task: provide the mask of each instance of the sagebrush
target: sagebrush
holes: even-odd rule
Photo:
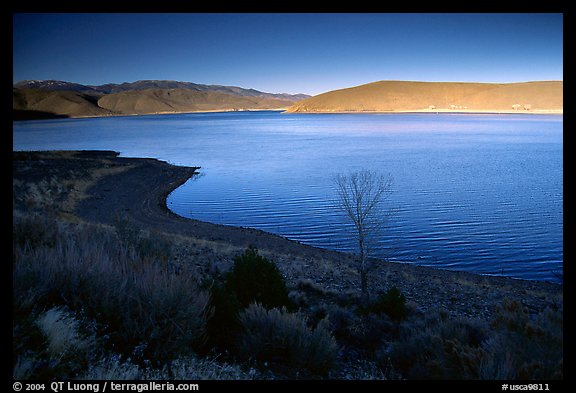
[[[307,316],[299,312],[291,313],[284,308],[280,309],[274,308],[269,310],[258,304],[252,304],[240,314],[240,319],[244,332],[241,343],[241,352],[244,357],[286,364],[293,367],[304,368],[314,372],[327,372],[335,366],[338,361],[338,346],[329,328],[329,321],[325,319],[320,321],[314,328],[307,325],[308,320]]]

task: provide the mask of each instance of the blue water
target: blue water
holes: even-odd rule
[[[373,255],[395,261],[525,279],[555,281],[563,269],[563,117],[554,115],[363,114],[283,114],[276,112],[239,112],[14,122],[13,150],[92,149],[112,149],[130,157],[152,157],[180,165],[201,166],[202,177],[189,181],[169,196],[167,205],[177,214],[210,222],[263,229],[315,246],[351,252],[355,250],[353,231],[335,206],[334,174],[365,168],[391,174],[394,180],[384,207],[389,213],[384,229],[373,244]]]

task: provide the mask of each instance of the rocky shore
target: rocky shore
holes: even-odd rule
[[[199,168],[174,166],[154,159],[140,158],[125,158],[112,151],[62,151],[58,152],[13,152],[13,168],[14,210],[45,209],[70,220],[109,225],[120,215],[128,219],[143,230],[159,231],[177,239],[187,238],[189,242],[177,242],[175,257],[178,263],[196,263],[200,269],[225,271],[232,265],[234,256],[250,245],[256,246],[262,253],[275,261],[291,286],[307,283],[327,298],[357,294],[359,282],[354,256],[313,247],[272,234],[253,229],[220,225],[183,218],[171,212],[166,205],[166,198],[170,192],[194,176]],[[433,309],[440,309],[455,317],[471,317],[487,321],[491,319],[497,306],[506,298],[520,302],[530,311],[535,313],[563,302],[563,285],[443,270],[420,266],[375,260],[370,278],[373,291],[379,293],[394,285],[404,294],[412,307],[423,312]]]

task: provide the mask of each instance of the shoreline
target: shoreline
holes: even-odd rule
[[[167,111],[163,112],[141,113],[114,114],[99,116],[95,115],[83,116],[73,116],[67,117],[71,119],[76,118],[89,118],[112,117],[137,116],[160,115],[190,114],[213,113],[245,112],[270,111],[284,111],[288,108],[257,109],[259,108],[249,108],[245,109],[225,109],[203,110],[192,111],[176,112]]]
[[[239,109],[230,108],[226,109],[202,110],[193,111],[175,112],[167,112],[137,113],[108,114],[94,115],[76,115],[68,116],[70,115],[51,114],[50,116],[42,117],[33,117],[26,119],[13,119],[13,121],[47,120],[58,119],[56,120],[69,119],[84,119],[99,118],[122,117],[144,116],[157,115],[195,114],[208,113],[218,113],[241,112],[271,111],[277,111],[281,112],[287,110],[287,108],[279,108],[263,109],[255,108]]]
[[[328,293],[357,293],[359,280],[353,255],[306,245],[280,236],[255,229],[214,224],[178,216],[167,207],[167,197],[173,190],[193,178],[199,168],[175,166],[155,159],[118,157],[118,153],[110,151],[62,151],[58,152],[13,152],[14,195],[18,197],[20,190],[15,186],[33,180],[37,182],[57,176],[57,172],[67,173],[73,167],[77,172],[81,167],[92,179],[68,210],[61,213],[73,221],[112,226],[119,212],[143,230],[162,232],[176,239],[187,239],[189,245],[183,246],[179,258],[190,263],[213,265],[224,271],[232,265],[234,256],[240,254],[248,245],[253,245],[276,262],[289,283],[296,285],[299,280],[311,281]],[[415,308],[422,311],[440,308],[455,316],[470,316],[489,320],[498,304],[505,298],[518,301],[534,312],[563,301],[563,285],[542,281],[523,280],[502,276],[492,276],[460,271],[446,270],[406,263],[373,260],[371,283],[374,293],[382,292],[393,285],[398,287]],[[25,209],[25,202],[12,204],[14,210]]]
[[[379,111],[366,110],[362,111],[339,111],[335,110],[329,111],[289,111],[289,108],[275,108],[261,109],[257,108],[237,109],[230,109],[199,110],[197,111],[173,112],[158,112],[137,114],[139,113],[93,115],[78,116],[58,115],[56,114],[49,117],[43,117],[24,119],[13,119],[13,121],[48,120],[57,119],[57,120],[68,119],[82,119],[120,117],[146,116],[155,115],[168,115],[191,114],[214,113],[245,112],[256,112],[260,111],[279,112],[286,115],[295,114],[453,114],[457,115],[476,114],[476,115],[483,114],[489,115],[506,114],[529,115],[558,115],[563,116],[563,110],[542,110],[520,111],[491,109],[487,110],[445,109],[439,109],[431,110],[427,109],[415,110],[401,110]]]
[[[379,111],[366,110],[362,111],[339,111],[335,110],[331,111],[284,111],[283,114],[459,114],[463,115],[470,114],[489,114],[487,115],[504,114],[531,115],[559,115],[563,116],[563,110],[538,110],[524,111],[502,110],[491,109],[487,110],[443,109],[437,109],[433,110],[425,109],[420,110],[401,110]]]

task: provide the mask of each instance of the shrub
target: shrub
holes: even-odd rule
[[[498,308],[492,323],[494,333],[484,346],[487,356],[479,371],[480,377],[486,379],[563,379],[563,306],[548,308],[536,315],[530,315],[525,307],[518,302],[506,300]]]
[[[14,247],[22,247],[26,246],[31,248],[43,246],[51,247],[55,245],[57,237],[60,236],[60,229],[58,223],[54,220],[48,219],[37,214],[25,215],[20,216],[15,214],[13,217],[13,228],[12,237]]]
[[[134,223],[124,214],[116,212],[113,218],[113,224],[120,243],[126,246],[136,245],[140,236],[140,229],[136,227]]]
[[[396,367],[400,369],[407,379],[487,379],[491,380],[538,379],[561,379],[563,375],[563,321],[562,306],[547,309],[536,315],[531,315],[519,302],[506,300],[498,308],[490,328],[474,321],[461,319],[451,320],[445,315],[429,315],[422,321],[405,328],[403,337],[392,345],[391,357]]]
[[[397,321],[403,320],[406,316],[407,313],[406,308],[406,300],[404,295],[396,287],[392,287],[385,294],[380,294],[376,300],[366,306],[360,307],[359,310],[360,314],[366,315],[370,313],[385,314],[392,320]]]
[[[406,315],[406,301],[405,296],[395,287],[391,287],[385,294],[381,294],[376,301],[372,307],[372,310],[377,313],[384,313],[389,316],[393,320],[398,321],[404,319]]]
[[[185,270],[179,274],[171,273],[161,264],[149,259],[134,259],[134,255],[119,243],[116,237],[105,231],[91,226],[76,226],[58,236],[53,247],[37,245],[33,250],[26,244],[22,247],[15,247],[13,264],[13,299],[15,318],[25,323],[25,314],[40,308],[49,308],[62,305],[74,312],[79,312],[96,321],[98,334],[107,338],[103,343],[111,349],[140,362],[150,360],[160,364],[189,353],[203,341],[208,307],[208,295],[198,287],[193,275]],[[26,335],[30,329],[21,329],[18,334]]]
[[[293,367],[304,368],[312,372],[325,373],[335,366],[338,356],[338,347],[328,327],[328,319],[321,320],[316,327],[312,329],[307,326],[307,317],[301,313],[289,313],[285,308],[279,309],[275,308],[268,310],[259,304],[252,304],[240,314],[240,320],[244,329],[241,344],[241,353],[244,357],[284,364]]]
[[[291,304],[288,295],[288,291],[283,277],[276,265],[271,261],[266,258],[259,255],[256,247],[250,246],[243,254],[236,257],[234,265],[232,269],[226,276],[226,289],[235,293],[239,302],[241,307],[245,308],[252,303],[258,303],[267,308],[284,307],[290,308]]]
[[[210,305],[214,313],[207,323],[208,345],[223,350],[236,350],[237,339],[241,329],[241,325],[238,316],[239,312],[253,302],[258,302],[269,308],[291,305],[286,285],[280,272],[274,263],[259,255],[257,249],[250,246],[243,254],[236,257],[232,270],[225,275],[224,282],[214,281],[208,285],[210,289]]]
[[[390,358],[396,368],[402,373],[404,378],[413,379],[478,379],[477,368],[482,355],[482,345],[486,336],[486,328],[478,322],[464,319],[450,320],[446,314],[438,312],[426,315],[423,320],[414,321],[410,324],[402,327],[399,340],[392,343],[389,351],[382,351],[379,355],[382,362]]]
[[[240,304],[234,292],[226,290],[225,285],[215,280],[210,287],[210,306],[214,312],[208,321],[206,330],[207,336],[207,345],[210,347],[215,347],[221,350],[234,350],[241,324],[238,319],[238,315],[241,309]]]
[[[120,328],[117,344],[131,343],[132,355],[140,359],[145,359],[155,361],[157,365],[168,362],[176,357],[190,353],[193,349],[198,348],[202,345],[205,338],[205,326],[208,310],[208,294],[199,290],[195,281],[186,275],[168,275],[152,269],[141,273],[125,286],[120,286],[126,291],[126,295],[117,294],[118,303],[112,300],[112,307],[106,312],[117,310],[121,311]],[[110,320],[115,316],[108,314]]]
[[[392,321],[386,314],[368,314],[354,319],[347,330],[348,336],[342,339],[349,343],[367,356],[373,356],[374,352],[389,339],[396,334],[397,328],[397,324]]]
[[[156,231],[149,232],[140,230],[131,219],[122,214],[116,213],[113,222],[116,233],[121,245],[133,252],[141,259],[149,259],[164,262],[168,261],[172,255],[172,242],[163,234]]]
[[[298,290],[293,290],[289,292],[288,296],[291,303],[294,307],[300,308],[304,308],[308,306],[309,306],[309,300],[305,292],[297,291]]]
[[[349,337],[350,333],[350,328],[356,318],[358,318],[353,312],[348,310],[348,309],[337,306],[332,306],[328,312],[328,317],[331,324],[331,327],[335,337],[340,340],[344,340]]]

